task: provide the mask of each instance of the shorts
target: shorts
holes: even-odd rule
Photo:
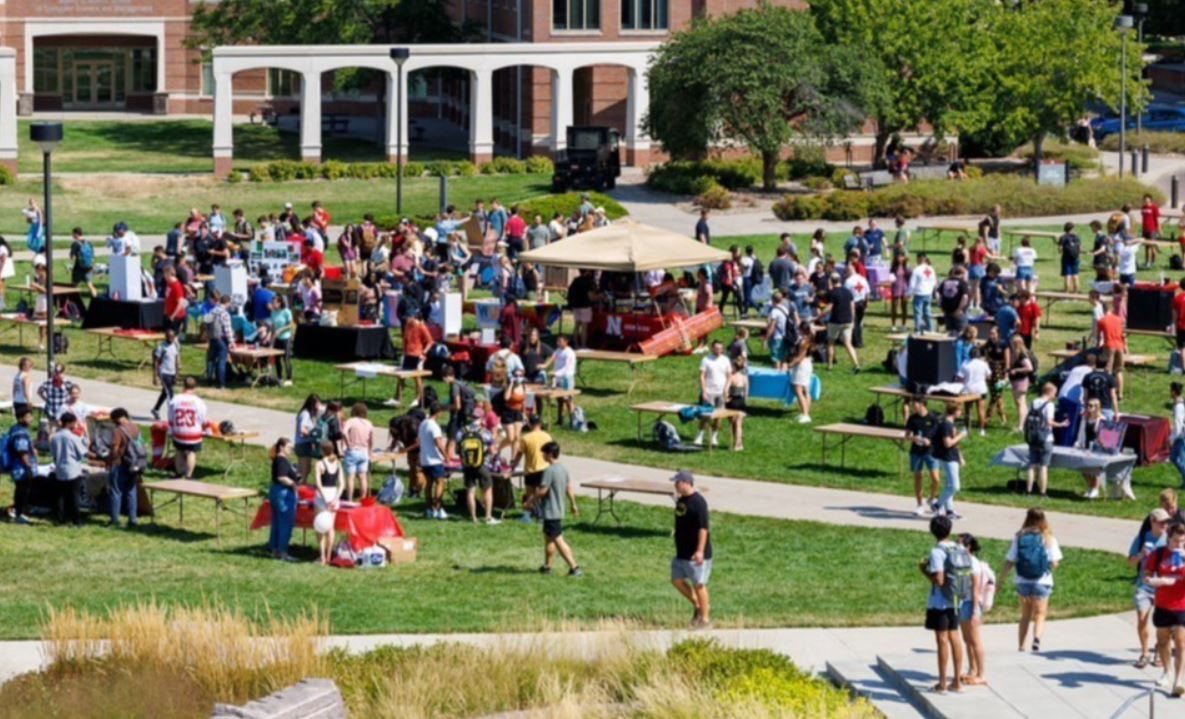
[[[31,406],[29,403],[19,402],[14,402],[12,407],[14,416],[18,416],[23,413],[31,411]]]
[[[559,537],[563,534],[562,520],[554,519],[544,519],[542,523],[542,528],[544,536],[549,539],[554,539]]]
[[[929,471],[937,471],[939,463],[938,460],[931,455],[920,455],[911,453],[909,456],[910,462],[910,471],[916,473],[924,470]]]
[[[484,468],[475,468],[467,467],[462,469],[463,473],[464,485],[466,489],[472,488],[478,485],[483,490],[492,488],[492,478],[488,471]]]
[[[717,409],[723,408],[725,403],[723,394],[702,394],[699,402],[703,405],[707,405]]]
[[[1175,331],[1176,339],[1176,347],[1179,349],[1185,348],[1185,329],[1177,327]]]
[[[564,376],[562,377],[555,377],[555,386],[559,389],[567,391],[572,391],[575,387],[575,378],[572,376]]]
[[[579,324],[587,324],[591,322],[592,318],[592,308],[575,308],[571,311],[573,312],[574,321]]]
[[[1017,582],[1016,587],[1017,596],[1022,598],[1047,599],[1052,594],[1053,588],[1051,585],[1047,585],[1036,582],[1029,582]]]
[[[1051,463],[1053,452],[1053,441],[1050,439],[1038,445],[1031,444],[1028,446],[1029,452],[1029,466],[1034,467],[1049,467]]]
[[[968,322],[966,315],[962,313],[944,316],[944,322],[948,332],[960,335],[967,326]]]
[[[502,409],[499,413],[499,418],[503,425],[516,424],[521,424],[524,420],[524,415],[521,410],[509,409]]]
[[[173,444],[176,450],[181,452],[200,453],[202,446],[202,442],[192,443],[185,443],[174,440]]]
[[[92,281],[93,273],[93,269],[88,269],[75,266],[72,269],[72,284],[90,283]]]
[[[962,601],[959,606],[958,617],[960,623],[968,623],[976,619],[982,619],[982,608],[971,601]]]
[[[367,474],[369,469],[369,452],[365,449],[352,448],[347,450],[342,460],[343,467],[346,474]]]
[[[1185,611],[1175,611],[1156,607],[1153,612],[1152,620],[1154,627],[1161,628],[1185,627]]]
[[[1119,283],[1126,285],[1134,285],[1136,281],[1136,274],[1124,274],[1120,273],[1119,276]]]
[[[770,344],[770,357],[773,362],[781,362],[785,357],[784,339],[771,339]]]
[[[838,342],[845,343],[851,342],[852,324],[850,323],[837,324],[829,323],[827,326],[827,340],[832,343]]]
[[[1032,267],[1017,267],[1015,273],[1015,279],[1025,281],[1032,280],[1034,276],[1034,272]]]
[[[973,280],[981,279],[985,276],[986,272],[985,266],[981,264],[977,265],[969,265],[968,272],[968,277]]]
[[[1119,349],[1104,349],[1103,355],[1103,359],[1108,371],[1114,374],[1123,371],[1125,358],[1123,350]]]
[[[420,367],[420,363],[422,358],[409,356],[405,354],[402,359],[401,370],[410,371],[418,370]]]
[[[446,479],[447,474],[444,465],[440,464],[435,465],[429,465],[420,467],[428,482],[432,482]]]
[[[1077,276],[1080,274],[1079,263],[1077,259],[1073,260],[1067,260],[1063,259],[1061,263],[1061,276],[1066,277]]]
[[[809,356],[802,359],[794,368],[792,378],[792,385],[809,388],[813,374],[813,361]]]
[[[1153,240],[1158,239],[1158,231],[1154,229],[1148,228],[1142,228],[1141,233],[1143,239],[1148,240]]]
[[[524,481],[524,486],[530,488],[536,488],[542,485],[543,472],[533,472],[527,473],[525,471],[523,477]]]
[[[682,559],[675,557],[671,563],[671,581],[686,581],[696,586],[706,586],[710,578],[712,563],[712,559],[704,559],[702,564],[696,565],[691,559]]]
[[[959,627],[959,620],[957,612],[954,608],[949,608],[945,609],[926,609],[925,626],[927,630],[943,632],[950,631],[957,631]]]
[[[1148,612],[1154,608],[1155,593],[1145,591],[1141,589],[1136,589],[1133,599],[1133,603],[1137,612]]]

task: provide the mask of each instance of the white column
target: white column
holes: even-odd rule
[[[397,144],[398,133],[397,120],[402,126],[402,156],[405,163],[407,161],[408,147],[408,73],[404,73],[401,103],[397,91],[397,71],[387,73],[386,132],[386,153],[389,160],[394,161],[398,151]]]
[[[167,92],[166,83],[166,64],[165,41],[163,32],[156,37],[156,93],[163,93]]]
[[[17,126],[16,105],[17,93],[15,68],[16,64],[15,50],[0,47],[0,164],[9,166],[15,175],[17,154]]]
[[[300,111],[301,119],[301,155],[303,160],[315,162],[319,162],[321,158],[321,94],[321,74],[319,70],[314,69],[302,73],[301,107]]]
[[[625,139],[628,158],[631,164],[635,164],[635,155],[641,155],[643,160],[648,159],[650,140],[642,124],[649,107],[649,91],[645,71],[640,68],[635,68],[630,71],[629,75],[625,132]]]
[[[493,135],[493,115],[492,70],[476,70],[470,72],[471,87],[469,120],[470,126],[470,157],[474,162],[492,159],[494,146]]]
[[[230,72],[214,72],[214,104],[213,147],[215,174],[222,176],[229,172],[232,166],[233,150],[233,78]]]
[[[566,130],[573,122],[573,71],[569,69],[553,70],[551,88],[552,93],[551,116],[551,145],[553,153],[566,149]]]

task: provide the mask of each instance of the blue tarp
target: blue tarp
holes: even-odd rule
[[[789,373],[769,368],[752,368],[748,370],[750,388],[749,393],[749,399],[770,399],[780,401],[787,406],[792,406],[796,401]],[[812,375],[810,390],[810,396],[812,400],[818,400],[821,395],[821,381],[817,375]]]

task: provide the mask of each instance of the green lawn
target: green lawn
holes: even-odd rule
[[[212,511],[206,502],[187,501],[184,530],[178,526],[176,505],[162,510],[160,524],[133,531],[107,529],[94,517],[80,529],[57,527],[41,521],[30,527],[0,523],[0,551],[6,558],[0,595],[0,638],[32,638],[45,606],[98,608],[152,597],[165,604],[215,602],[287,616],[316,608],[337,633],[518,630],[554,626],[558,621],[584,625],[615,617],[644,626],[679,627],[690,614],[667,580],[672,546],[670,509],[622,504],[623,525],[589,523],[596,504],[581,498],[582,517],[569,520],[565,534],[586,574],[582,579],[537,574],[542,552],[540,528],[511,520],[497,527],[423,519],[418,500],[399,506],[398,513],[407,535],[419,537],[421,547],[417,563],[378,571],[341,571],[305,562],[290,565],[265,558],[266,529],[245,538],[239,524],[223,520],[223,546],[214,542]],[[717,514],[713,518],[715,620],[722,626],[849,626],[920,623],[926,589],[915,565],[931,543],[925,534],[910,531],[861,529]],[[1069,550],[1058,576],[1058,593],[1052,605],[1056,616],[1073,616],[1122,610],[1129,600],[1130,578],[1119,557],[1101,552]],[[233,485],[265,488],[267,463],[262,449],[250,449],[250,464],[230,477]],[[201,477],[218,483],[229,454],[212,441],[202,455]],[[1015,600],[1005,593],[991,619],[1002,622],[1015,617]],[[999,567],[1006,547],[1001,542],[985,542],[984,557]],[[297,530],[294,554],[309,561],[314,555],[312,533],[305,547]],[[837,565],[837,549],[856,542],[860,551]],[[3,482],[0,506],[10,501],[11,482]]]
[[[60,172],[95,172],[162,173],[173,174],[213,172],[212,122],[204,119],[116,121],[106,120],[72,120],[64,123],[64,140],[54,154],[54,169]],[[254,165],[280,159],[300,160],[299,132],[283,132],[265,125],[238,124],[234,128],[235,167],[244,169]],[[326,133],[323,139],[323,158],[352,162],[386,161],[385,149],[377,143],[351,138],[335,137]],[[29,120],[21,120],[18,127],[19,172],[41,174],[41,152],[29,139]],[[412,146],[409,158],[421,161],[443,158],[459,159],[461,154]]]

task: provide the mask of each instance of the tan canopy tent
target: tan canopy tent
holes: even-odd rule
[[[577,234],[539,249],[519,254],[519,260],[547,266],[622,272],[642,272],[659,269],[677,268],[722,262],[730,256],[727,252],[713,248],[690,238],[665,230],[629,221],[622,221],[608,226]]]

